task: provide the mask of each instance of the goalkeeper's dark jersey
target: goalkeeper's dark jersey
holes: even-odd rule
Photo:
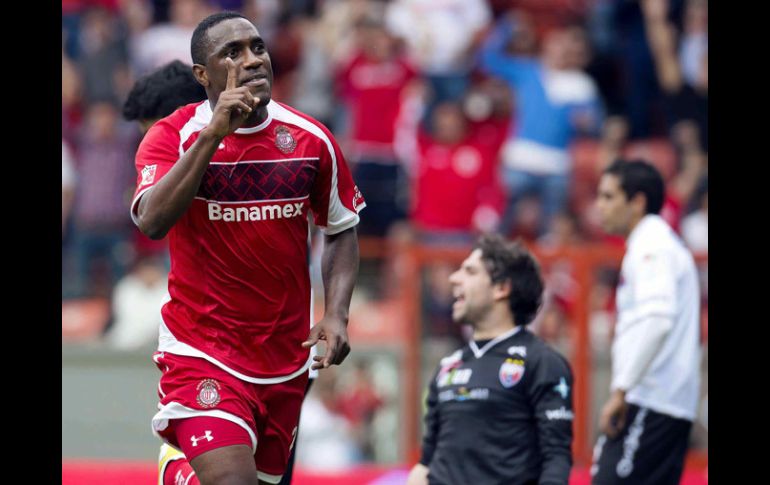
[[[573,412],[572,407],[572,373],[566,360],[532,333],[519,327],[479,347],[475,341],[443,359],[429,386],[421,463],[429,468],[429,485],[466,485],[567,484],[572,463],[571,452]]]

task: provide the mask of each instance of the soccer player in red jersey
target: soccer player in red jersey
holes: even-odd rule
[[[184,106],[151,127],[138,149],[136,161],[138,180],[130,214],[142,232],[155,239],[168,235],[171,260],[168,299],[163,303],[158,352],[153,357],[161,372],[159,412],[152,419],[153,430],[162,440],[182,450],[189,461],[175,460],[161,479],[170,484],[180,473],[188,484],[279,483],[292,447],[309,367],[317,369],[341,363],[350,351],[346,328],[350,300],[358,267],[358,248],[355,227],[365,203],[354,183],[338,145],[324,125],[271,98],[273,75],[268,52],[255,26],[238,13],[222,12],[203,19],[194,32],[191,46],[195,77],[205,89],[209,100]],[[310,329],[310,284],[308,272],[308,210],[312,211],[315,223],[324,230],[323,278],[325,289],[325,316]],[[308,348],[325,339],[326,352],[310,359]]]

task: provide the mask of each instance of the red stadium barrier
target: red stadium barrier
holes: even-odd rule
[[[151,485],[157,482],[157,464],[153,463],[130,461],[66,460],[62,462],[62,485],[102,485],[106,483],[113,485]],[[325,473],[313,472],[296,469],[294,474],[293,485],[316,485],[320,483],[332,483],[336,485],[393,485],[405,483],[407,469],[366,466],[361,466],[343,472],[333,473]],[[686,469],[679,485],[708,485],[707,473],[701,469]],[[590,485],[590,476],[588,468],[573,469],[569,485]]]

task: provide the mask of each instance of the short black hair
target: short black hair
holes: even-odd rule
[[[181,106],[203,100],[207,98],[205,90],[194,77],[191,66],[177,60],[167,64],[155,71],[139,79],[132,88],[123,106],[123,117],[128,120],[145,120],[165,118]]]
[[[207,33],[210,28],[225,20],[239,18],[248,19],[238,12],[228,11],[225,11],[213,14],[202,20],[194,30],[191,41],[191,56],[194,64],[206,65],[206,60],[208,56],[208,38]]]
[[[629,201],[638,193],[645,195],[646,201],[645,214],[659,214],[664,202],[665,192],[665,184],[662,176],[658,169],[648,162],[641,160],[628,160],[618,159],[604,170],[604,174],[610,174],[619,178],[620,186]]]
[[[542,304],[542,298],[544,285],[540,272],[539,264],[520,241],[512,242],[507,240],[498,234],[485,234],[480,237],[473,248],[481,250],[481,258],[493,283],[510,282],[511,290],[509,297],[509,306],[516,325],[525,326],[533,320]]]

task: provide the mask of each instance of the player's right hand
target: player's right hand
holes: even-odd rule
[[[214,109],[212,119],[208,126],[209,131],[215,136],[222,138],[232,133],[242,126],[256,108],[260,100],[252,95],[247,86],[237,87],[237,72],[235,64],[231,58],[225,59],[227,70],[226,88],[220,95]]]
[[[599,423],[600,431],[610,438],[615,438],[624,429],[626,422],[626,417],[628,409],[628,405],[625,401],[625,392],[616,389],[611,395],[609,399],[605,404],[600,412]]]
[[[333,316],[325,315],[322,319],[312,327],[307,340],[300,345],[304,348],[309,348],[317,344],[319,340],[323,340],[327,343],[324,355],[316,355],[312,358],[315,362],[310,366],[312,370],[327,368],[331,365],[338,365],[342,363],[350,352],[350,347],[347,332],[347,324],[342,320]]]

